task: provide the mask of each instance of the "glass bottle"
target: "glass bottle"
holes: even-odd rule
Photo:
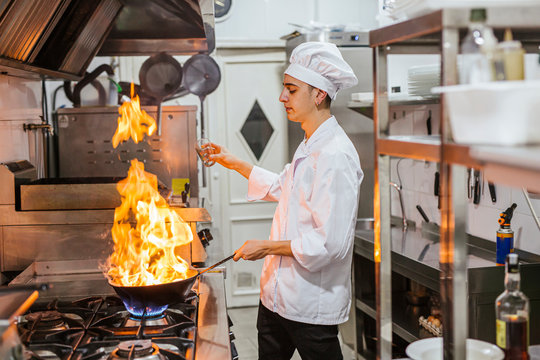
[[[506,259],[505,290],[496,300],[496,335],[497,345],[505,352],[505,360],[522,360],[529,359],[528,349],[529,339],[529,300],[520,290],[520,275],[519,270],[518,255],[514,253],[509,253]]]
[[[497,40],[494,35],[492,29],[485,24],[486,20],[486,9],[472,9],[470,16],[470,23],[468,32],[461,44],[461,54],[459,67],[460,83],[465,84],[471,84],[491,81],[494,79],[493,62],[493,56],[497,44]]]

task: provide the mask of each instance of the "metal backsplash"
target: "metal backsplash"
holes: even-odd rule
[[[62,109],[58,110],[56,122],[58,138],[58,168],[60,177],[126,177],[130,165],[130,161],[135,158],[144,163],[146,171],[155,174],[160,182],[171,190],[173,179],[189,179],[191,198],[198,198],[198,186],[197,157],[195,149],[196,136],[196,106],[164,106],[162,111],[161,126],[161,136],[155,135],[145,137],[142,141],[136,144],[131,140],[122,143],[115,149],[112,145],[112,137],[117,127],[118,107],[97,107]],[[154,118],[157,116],[157,107],[144,107],[145,111]]]

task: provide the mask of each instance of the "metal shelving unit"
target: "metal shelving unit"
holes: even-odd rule
[[[467,208],[466,193],[466,167],[483,168],[485,176],[493,182],[514,186],[525,186],[534,191],[540,191],[540,160],[531,165],[527,158],[540,159],[540,150],[537,146],[516,149],[511,156],[497,157],[500,150],[454,144],[451,140],[448,116],[445,110],[445,97],[441,96],[440,137],[403,137],[389,136],[389,105],[387,82],[387,56],[394,54],[441,54],[441,85],[445,86],[458,84],[457,59],[460,43],[467,30],[470,9],[443,9],[429,14],[371,31],[370,36],[370,45],[374,50],[374,99],[373,112],[376,157],[375,166],[375,194],[374,205],[375,227],[374,251],[376,292],[377,348],[377,359],[391,359],[392,332],[400,330],[392,320],[390,197],[390,157],[401,157],[440,162],[441,223],[439,260],[441,273],[439,285],[443,317],[444,359],[464,359],[467,334],[467,270],[466,266],[467,250],[465,229]],[[540,8],[498,8],[487,9],[487,24],[493,28],[497,36],[506,28],[511,27],[515,38],[521,41],[528,52],[537,52],[540,41]],[[367,107],[360,107],[356,110],[365,114]]]

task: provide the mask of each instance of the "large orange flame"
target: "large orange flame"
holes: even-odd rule
[[[133,159],[127,177],[118,183],[117,187],[122,199],[121,205],[115,209],[114,220],[112,235],[114,242],[114,252],[109,258],[109,265],[108,276],[114,284],[125,286],[139,286],[163,284],[187,278],[189,264],[175,253],[178,247],[192,241],[193,237],[191,230],[187,223],[183,221],[175,211],[169,208],[167,202],[159,193],[157,189],[157,177],[151,173],[145,172],[143,163]],[[136,226],[132,227],[131,221],[134,214]]]
[[[141,141],[145,133],[152,135],[156,129],[156,121],[143,110],[140,107],[140,100],[138,95],[134,95],[134,85],[132,82],[131,87],[131,101],[125,101],[119,108],[120,117],[118,117],[118,127],[112,139],[113,147],[116,148],[121,141],[126,141],[131,137],[135,143]]]

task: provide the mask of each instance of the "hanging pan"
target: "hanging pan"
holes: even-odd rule
[[[181,302],[186,299],[190,293],[193,286],[197,278],[202,274],[220,265],[233,258],[234,254],[199,272],[194,269],[187,270],[189,277],[185,279],[164,284],[143,286],[122,286],[114,284],[109,280],[109,283],[120,297],[128,310],[132,313],[140,314],[165,307],[170,304]]]
[[[172,56],[165,53],[158,53],[150,57],[143,63],[139,72],[139,78],[142,90],[146,95],[150,95],[155,99],[158,106],[157,125],[159,137],[161,134],[161,104],[163,99],[175,93],[180,87],[182,83],[183,73],[182,68],[179,62],[175,60]]]
[[[201,104],[201,138],[205,137],[203,102],[206,96],[214,91],[220,83],[221,77],[221,73],[218,65],[213,58],[208,55],[202,54],[198,54],[193,56],[184,63],[183,72],[183,86],[191,93],[199,97]]]

